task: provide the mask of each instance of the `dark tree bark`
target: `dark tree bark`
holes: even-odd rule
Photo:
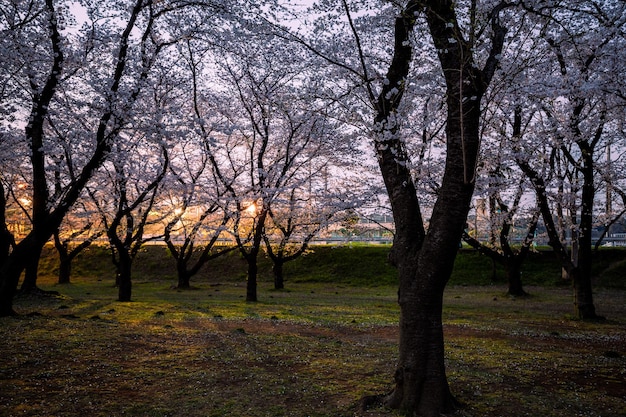
[[[484,244],[472,237],[466,232],[463,233],[463,240],[476,250],[492,259],[494,265],[497,263],[503,266],[506,276],[508,284],[508,295],[519,297],[528,296],[528,294],[523,288],[521,273],[522,266],[530,250],[534,237],[540,213],[536,211],[531,220],[525,238],[520,247],[517,251],[512,248],[509,243],[509,236],[511,228],[511,224],[514,212],[509,212],[507,207],[501,203],[501,208],[502,212],[507,214],[499,234],[500,250]],[[524,189],[520,186],[514,205],[516,208],[519,203]]]
[[[592,257],[593,253],[591,236],[593,212],[593,201],[595,194],[593,178],[593,146],[588,146],[585,141],[581,140],[577,144],[581,147],[583,161],[576,165],[583,175],[582,200],[581,214],[579,224],[579,231],[575,242],[578,249],[577,261],[573,261],[572,257],[561,238],[550,209],[546,185],[543,177],[530,164],[526,159],[518,158],[517,163],[522,171],[527,175],[533,185],[542,217],[549,237],[549,242],[567,275],[572,280],[573,286],[576,312],[579,318],[593,320],[603,318],[596,314],[593,296],[591,277]],[[521,108],[517,108],[515,112],[515,126],[516,136],[519,138],[521,121]],[[596,133],[596,142],[600,138],[602,126]]]
[[[196,249],[194,242],[198,232],[204,221],[210,214],[216,211],[217,207],[210,207],[202,214],[191,230],[189,234],[185,236],[182,245],[176,245],[172,238],[171,233],[174,226],[180,219],[179,215],[170,221],[166,227],[164,233],[164,240],[173,257],[175,258],[178,281],[177,288],[182,289],[190,289],[190,279],[196,275],[203,266],[209,261],[238,248],[235,246],[224,248],[213,252],[221,232],[219,230],[215,232],[209,241],[199,249]],[[229,220],[229,216],[225,213],[219,228],[226,226]],[[195,252],[199,252],[199,256],[193,261]]]
[[[63,61],[62,40],[58,29],[56,13],[53,0],[46,0],[49,24],[51,46],[54,58],[46,82],[41,90],[31,79],[33,91],[42,91],[33,96],[30,121],[24,131],[31,150],[31,163],[33,172],[32,215],[33,226],[31,232],[17,244],[7,259],[0,266],[0,317],[15,314],[13,307],[13,298],[17,289],[20,276],[29,262],[33,263],[32,254],[40,253],[44,245],[58,228],[67,212],[78,198],[95,171],[102,165],[110,150],[110,141],[121,129],[120,119],[112,123],[114,112],[112,107],[104,112],[100,118],[95,138],[96,144],[95,150],[81,171],[66,189],[61,199],[54,207],[50,208],[43,141],[45,119],[48,114],[48,108],[62,74]],[[120,40],[120,47],[117,53],[117,61],[110,89],[111,97],[116,97],[127,64],[128,40],[137,19],[144,6],[144,0],[137,0]],[[140,77],[146,79],[149,66],[144,66]],[[140,91],[138,87],[130,96],[131,102],[136,98]]]
[[[284,263],[281,259],[277,259],[273,261],[272,271],[274,276],[274,289],[281,290],[279,289],[284,289],[284,280],[283,269]]]
[[[121,193],[120,207],[115,217],[107,229],[107,234],[111,247],[112,257],[116,270],[116,280],[115,284],[118,288],[118,301],[126,302],[131,301],[132,293],[132,278],[133,246],[134,238],[133,234],[134,230],[134,219],[132,215],[132,209],[126,206],[127,202],[125,198],[125,193]],[[117,234],[122,220],[126,220],[125,229],[126,233],[121,237]]]
[[[487,256],[496,264],[500,264],[504,269],[508,285],[508,289],[507,294],[513,296],[527,296],[528,294],[523,288],[521,276],[521,269],[525,258],[528,251],[521,251],[517,253],[512,251],[503,253],[493,248],[486,246],[466,233],[463,233],[463,240],[475,249],[480,253]]]
[[[33,249],[29,258],[26,262],[25,266],[25,270],[24,279],[20,288],[20,293],[24,294],[41,292],[37,286],[38,267],[41,256],[43,248],[43,244]]]
[[[213,253],[211,251],[212,248],[216,248],[214,244],[209,243],[202,249],[199,257],[190,268],[191,256],[193,253],[193,246],[187,248],[187,256],[180,256],[180,254],[184,254],[183,249],[179,250],[179,255],[176,259],[177,279],[177,289],[191,289],[191,278],[193,278],[205,264],[211,260],[237,249],[237,247],[233,246],[221,249]]]
[[[74,232],[70,237],[62,241],[58,230],[54,232],[53,236],[56,250],[59,256],[59,267],[58,284],[69,284],[71,279],[72,263],[75,258],[84,250],[90,246],[93,242],[105,233],[105,231],[101,230],[84,239],[81,243],[77,245],[70,250],[70,242],[79,236],[88,231],[92,228],[92,224],[88,224],[78,231]]]
[[[518,297],[523,297],[528,296],[528,293],[524,290],[521,277],[521,265],[517,262],[507,262],[504,266],[506,276],[508,284],[508,289],[507,294],[511,296]]]
[[[116,268],[116,282],[118,286],[118,301],[123,302],[127,302],[131,301],[132,295],[132,262],[133,260],[128,250],[118,251],[118,256]]]
[[[34,251],[40,251],[43,244],[40,243],[40,239],[30,233],[14,248],[11,254],[3,264],[0,270],[0,317],[15,315],[16,313],[13,309],[13,298],[16,292],[20,276],[23,271],[28,261],[32,258],[31,253]]]
[[[15,246],[15,242],[14,237],[7,227],[6,220],[6,204],[7,204],[5,191],[4,186],[0,179],[0,265],[2,265],[8,258],[10,254],[11,248]]]
[[[583,176],[583,181],[581,201],[582,204],[580,218],[578,238],[577,255],[576,260],[578,271],[571,277],[575,288],[575,302],[578,309],[578,315],[582,318],[594,319],[598,318],[596,313],[593,299],[592,284],[592,265],[593,251],[592,240],[593,218],[593,210],[595,195],[594,172],[594,146],[585,141],[581,140],[576,143],[580,148],[582,156],[582,164],[579,168]],[[596,134],[597,140],[592,141],[596,144],[602,132],[602,126]],[[601,119],[600,123],[604,123]]]
[[[71,280],[72,265],[72,261],[70,258],[69,253],[66,249],[63,253],[59,251],[59,265],[58,284],[70,284]]]
[[[246,256],[246,260],[248,264],[247,274],[246,293],[246,302],[254,302],[258,301],[257,290],[257,279],[258,271],[257,258],[258,250],[254,250]]]
[[[595,195],[594,173],[596,166],[594,159],[594,153],[602,138],[607,116],[607,103],[578,92],[575,88],[569,98],[573,108],[569,116],[567,129],[580,153],[580,157],[575,157],[565,144],[569,142],[559,130],[556,135],[560,144],[559,149],[572,168],[576,177],[582,176],[580,215],[576,232],[572,240],[571,257],[555,229],[552,218],[547,214],[549,210],[544,180],[523,160],[523,168],[532,178],[536,193],[543,205],[542,214],[549,233],[550,243],[561,262],[563,268],[573,283],[575,303],[578,316],[582,319],[602,319],[596,314],[592,290],[592,259],[593,253],[592,244],[593,210]],[[569,46],[576,48],[574,61],[568,62],[569,58],[554,39],[544,34],[547,43],[552,47],[559,65],[561,76],[568,78],[572,69],[587,82],[593,77],[595,63],[606,52],[602,49],[612,41],[613,36],[607,36],[597,44],[590,47],[580,48],[574,44]],[[591,112],[597,108],[597,114],[584,116],[585,109]],[[548,109],[543,108],[548,118],[555,119]],[[516,119],[521,119],[521,109],[517,109]],[[586,130],[595,123],[594,131]],[[570,212],[576,213],[575,206]]]
[[[391,203],[396,229],[390,261],[398,267],[399,280],[398,301],[401,309],[400,326],[399,359],[395,375],[395,389],[383,400],[387,405],[407,415],[435,416],[453,411],[458,405],[450,391],[445,370],[442,313],[443,292],[451,274],[468,213],[475,183],[475,171],[479,148],[480,101],[495,71],[504,40],[505,30],[498,24],[499,6],[491,15],[493,33],[492,46],[485,67],[481,70],[474,63],[472,41],[464,38],[457,19],[455,2],[449,1],[410,2],[396,19],[395,30],[394,55],[386,77],[388,81],[377,99],[375,126],[380,126],[376,148],[379,164]],[[415,23],[415,12],[424,12],[436,48],[445,78],[447,92],[446,163],[440,190],[432,214],[427,233],[424,227],[415,185],[409,168],[407,152],[398,138],[393,118],[404,91],[404,84],[408,75],[412,54],[409,38]]]
[[[584,251],[580,253],[578,263],[574,263],[567,249],[559,237],[559,234],[550,210],[545,183],[540,174],[531,167],[527,161],[519,160],[518,164],[521,168],[531,180],[535,189],[544,222],[549,238],[549,243],[552,247],[563,268],[572,281],[574,286],[575,304],[578,316],[583,319],[595,319],[599,318],[596,314],[593,302],[593,297],[591,285],[591,252],[592,252],[590,235],[586,238],[583,233],[580,234],[579,241],[583,240],[585,245],[588,243],[588,254]]]
[[[183,271],[177,268],[177,284],[176,288],[179,289],[190,289],[191,287],[190,283],[191,277],[191,275],[187,273],[186,269]]]
[[[47,0],[46,4],[50,33],[51,48],[54,53],[54,57],[50,71],[43,88],[32,97],[31,117],[24,131],[31,150],[30,160],[32,168],[32,230],[14,249],[0,266],[0,316],[15,314],[12,304],[21,273],[27,269],[29,286],[34,286],[36,282],[36,268],[32,266],[39,261],[38,255],[54,229],[50,229],[50,223],[56,221],[60,222],[59,216],[51,217],[47,207],[48,201],[48,192],[45,169],[44,154],[42,149],[44,136],[43,127],[48,107],[53,97],[61,75],[64,56],[61,47],[61,37],[58,29],[55,9],[52,0]],[[39,86],[31,79],[31,88],[35,91],[39,91]]]
[[[117,210],[110,224],[107,228],[107,235],[111,245],[113,260],[116,267],[116,284],[118,288],[118,301],[131,301],[132,289],[132,264],[141,247],[145,241],[143,237],[145,228],[148,222],[148,218],[158,194],[159,188],[165,176],[169,166],[169,156],[166,146],[160,145],[163,159],[161,168],[154,179],[144,186],[142,191],[132,199],[128,196],[128,175],[122,163],[114,163],[116,179]],[[106,223],[106,213],[101,212],[105,225]],[[121,227],[123,221],[125,227]],[[143,203],[146,206],[140,207]]]
[[[292,250],[288,250],[288,246],[291,238],[297,227],[292,216],[288,218],[285,224],[280,224],[273,213],[270,209],[269,214],[275,226],[281,233],[281,241],[274,247],[268,236],[264,234],[263,236],[268,255],[273,263],[272,270],[274,278],[274,289],[285,289],[283,269],[285,263],[295,260],[305,253],[311,241],[322,227],[322,222],[307,234],[302,241],[298,243],[297,249]],[[291,193],[291,201],[293,204],[295,193]],[[332,215],[327,215],[325,220],[329,220]]]
[[[262,207],[259,214],[255,220],[253,237],[252,238],[252,245],[248,248],[240,242],[238,237],[238,246],[242,255],[247,263],[246,301],[250,302],[254,302],[258,301],[257,291],[258,257],[262,242],[264,233],[264,227],[268,212],[267,207]]]
[[[536,230],[540,214],[539,211],[535,211],[531,220],[528,230],[519,250],[516,253],[509,244],[508,237],[511,227],[510,217],[505,223],[501,231],[500,237],[501,247],[503,251],[504,257],[502,261],[505,271],[509,288],[507,293],[512,296],[523,297],[530,295],[523,289],[522,281],[521,268],[529,253],[534,240]]]

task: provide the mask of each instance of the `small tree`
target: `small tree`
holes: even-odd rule
[[[105,233],[105,229],[99,229],[93,231],[94,225],[91,223],[87,223],[82,228],[71,231],[63,237],[61,233],[58,229],[53,235],[54,243],[59,256],[59,267],[58,284],[69,284],[71,279],[72,263],[75,258]],[[81,237],[80,243],[74,244]]]
[[[319,161],[340,159],[345,149],[337,124],[329,115],[327,103],[316,99],[319,86],[313,82],[306,63],[298,54],[270,33],[264,35],[260,29],[240,44],[236,50],[227,52],[225,58],[219,62],[220,68],[218,76],[222,83],[227,82],[213,97],[226,122],[220,128],[220,134],[206,145],[216,176],[232,202],[233,235],[242,256],[247,262],[247,271],[246,301],[257,301],[257,260],[262,247],[271,211],[278,213],[277,205],[282,200],[288,200],[290,189],[306,187],[308,167],[321,165]],[[273,54],[257,55],[258,48],[272,49]],[[221,150],[224,159],[219,160],[216,156]]]
[[[520,208],[520,202],[524,189],[522,183],[518,189],[513,201],[511,209],[498,195],[494,197],[498,208],[499,228],[497,243],[482,242],[475,237],[470,235],[467,230],[463,234],[463,240],[481,253],[489,257],[494,262],[503,266],[506,274],[508,285],[508,295],[522,297],[529,295],[523,288],[521,273],[522,265],[528,255],[533,244],[539,218],[539,210],[534,210],[525,227],[526,233],[517,248],[511,244],[511,231],[516,213]],[[495,218],[490,218],[490,222],[496,222]]]
[[[160,236],[144,236],[145,228],[151,223],[159,224],[161,219],[149,218],[157,197],[161,183],[166,173],[169,163],[169,157],[166,147],[161,144],[161,159],[143,158],[139,161],[137,156],[133,157],[134,146],[124,147],[118,142],[111,160],[111,169],[108,173],[110,188],[102,190],[106,195],[101,194],[91,191],[91,195],[99,210],[111,247],[112,260],[116,268],[116,284],[119,290],[118,301],[130,301],[132,294],[132,264],[141,247],[146,241],[160,238]],[[112,193],[113,201],[109,200]]]
[[[276,204],[269,211],[270,222],[271,226],[266,227],[264,238],[266,251],[273,263],[272,269],[274,277],[274,289],[284,289],[284,280],[283,267],[285,263],[295,260],[304,254],[307,250],[311,241],[323,228],[327,227],[332,218],[346,208],[328,200],[339,199],[337,195],[318,196],[321,200],[316,201],[314,196],[310,192],[304,193],[295,187],[290,193],[288,200],[283,204]]]

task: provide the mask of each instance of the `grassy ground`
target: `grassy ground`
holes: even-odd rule
[[[61,296],[17,298],[16,305],[22,316],[0,319],[0,416],[357,416],[355,405],[362,396],[389,391],[397,355],[397,308],[393,275],[381,261],[385,249],[319,249],[288,269],[287,291],[272,291],[268,265],[263,266],[258,303],[245,303],[245,287],[237,255],[214,265],[194,281],[195,289],[182,291],[170,288],[175,281],[165,253],[156,256],[158,249],[148,249],[135,274],[133,303],[117,303],[111,274],[96,249],[77,263],[72,285],[54,285],[54,262],[46,259],[42,266],[41,288],[59,291]],[[559,268],[546,270],[542,286],[526,286],[532,297],[519,299],[505,297],[506,288],[489,274],[474,279],[487,281],[485,286],[456,277],[446,291],[444,313],[448,376],[453,392],[466,406],[455,415],[463,417],[504,416],[585,416],[614,417],[626,415],[626,293],[617,274],[606,287],[598,287],[595,296],[597,310],[609,320],[594,324],[574,319],[570,288],[556,285]],[[464,274],[472,267],[479,276],[481,258],[468,254],[460,263]],[[617,255],[605,263],[607,275],[616,273],[624,262]],[[395,416],[389,409],[369,410],[364,416]],[[345,261],[360,260],[358,266],[348,267]],[[597,279],[600,283],[606,277],[599,271]]]

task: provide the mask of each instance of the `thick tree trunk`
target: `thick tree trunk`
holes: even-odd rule
[[[119,260],[117,268],[118,301],[125,302],[131,301],[132,291],[132,277],[131,273],[132,267],[132,259],[130,255],[127,251],[119,251]]]
[[[40,261],[43,245],[39,245],[31,251],[30,255],[26,261],[24,279],[22,285],[20,289],[20,293],[34,293],[38,291],[37,282],[39,261]]]
[[[13,300],[19,281],[20,276],[24,268],[19,258],[24,255],[17,256],[14,251],[14,255],[3,263],[0,272],[0,317],[15,315],[17,314],[13,309]]]
[[[273,261],[273,265],[272,269],[274,277],[274,288],[278,290],[280,289],[284,289],[283,265],[284,264],[281,259],[274,259]]]
[[[385,402],[389,406],[398,410],[407,415],[434,416],[454,411],[458,405],[451,393],[448,385],[444,361],[444,340],[442,320],[442,299],[443,289],[440,285],[431,286],[427,284],[420,273],[420,281],[415,280],[415,268],[406,268],[406,271],[401,271],[401,275],[407,275],[403,281],[413,282],[412,288],[407,288],[404,284],[400,290],[399,302],[401,309],[400,330],[399,363],[395,373],[395,389]],[[433,277],[427,282],[446,281],[445,277],[438,279]]]
[[[495,71],[504,40],[505,31],[499,25],[496,19],[492,19],[492,48],[482,71],[473,62],[474,46],[459,35],[463,32],[457,19],[455,2],[450,1],[410,2],[396,20],[394,39],[394,55],[386,77],[387,82],[378,97],[377,112],[374,125],[378,127],[376,147],[379,164],[392,207],[396,230],[390,259],[398,268],[400,281],[397,301],[401,306],[399,356],[395,379],[395,389],[386,399],[386,404],[408,415],[436,416],[453,411],[458,405],[450,391],[445,373],[442,310],[443,293],[450,276],[466,222],[474,187],[479,144],[480,103],[484,91]],[[446,163],[443,177],[427,232],[425,232],[413,177],[408,167],[410,162],[404,145],[397,136],[395,112],[403,94],[412,54],[409,38],[415,23],[415,15],[421,11],[425,12],[430,33],[434,42],[446,81],[447,122],[446,127]]]
[[[10,250],[14,242],[13,236],[6,227],[4,220],[4,218],[0,218],[1,223],[0,226],[0,266],[9,258]],[[0,204],[4,204],[1,201]]]
[[[68,284],[70,283],[72,267],[72,260],[70,257],[66,256],[60,258],[58,281],[59,284]]]
[[[187,269],[187,263],[182,259],[178,259],[177,266],[177,273],[178,281],[177,288],[182,289],[190,289],[190,284],[191,275]]]
[[[576,267],[569,271],[569,275],[572,280],[574,292],[574,303],[577,315],[580,319],[587,320],[594,320],[602,318],[596,314],[595,306],[593,300],[593,294],[591,280],[589,276],[579,267]]]
[[[513,259],[504,259],[504,265],[505,273],[507,278],[508,286],[508,290],[507,294],[511,296],[517,297],[521,297],[528,296],[528,294],[523,288],[521,276],[521,267],[520,263]]]
[[[462,114],[456,102],[449,100],[448,124],[446,130],[448,142],[446,165],[438,199],[434,207],[428,231],[420,248],[418,237],[397,232],[394,249],[400,275],[399,302],[401,307],[399,363],[396,372],[396,384],[394,392],[387,400],[387,404],[409,415],[437,416],[453,411],[457,404],[449,389],[445,372],[442,314],[442,302],[444,289],[450,277],[469,210],[474,187],[474,169],[478,152],[478,129],[479,111],[478,106],[468,106]],[[395,197],[394,212],[409,212],[411,205]],[[459,122],[461,113],[464,121]]]
[[[10,253],[11,247],[15,244],[14,237],[8,229],[6,225],[6,202],[4,186],[0,180],[0,267],[8,258]]]
[[[33,252],[40,252],[44,243],[39,242],[34,233],[31,233],[18,244],[16,245],[11,254],[0,266],[0,317],[2,317],[16,314],[13,308],[13,299],[17,289],[20,277],[31,257]]]
[[[188,289],[191,287],[190,284],[190,278],[189,274],[186,273],[182,274],[179,273],[178,277],[178,281],[177,288],[182,289]]]

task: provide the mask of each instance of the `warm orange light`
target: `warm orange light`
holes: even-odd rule
[[[254,202],[253,202],[247,207],[246,207],[244,211],[249,215],[251,216],[255,216],[256,214],[256,206]]]

